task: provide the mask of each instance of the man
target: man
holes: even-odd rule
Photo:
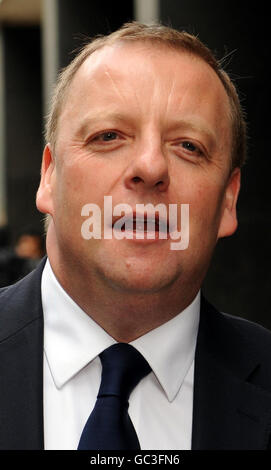
[[[236,206],[240,183],[240,170],[245,154],[245,126],[235,88],[207,48],[195,37],[161,26],[147,26],[133,23],[106,37],[87,45],[62,74],[57,86],[47,126],[47,143],[43,156],[40,186],[37,195],[37,208],[49,216],[47,236],[47,259],[27,278],[1,292],[1,341],[0,442],[3,449],[76,449],[86,432],[90,443],[104,425],[101,420],[88,432],[86,423],[94,410],[103,393],[96,399],[101,381],[103,351],[115,343],[128,343],[144,357],[150,370],[131,391],[126,422],[131,421],[141,449],[266,449],[269,443],[271,412],[270,332],[248,322],[218,312],[199,294],[217,239],[233,234],[237,227]],[[145,211],[140,213],[141,221],[137,226],[137,204],[180,208],[182,204],[189,205],[189,245],[184,249],[172,249],[170,221],[166,219],[165,237],[157,236],[161,215],[155,221],[155,228],[148,230]],[[132,209],[126,220],[132,223],[124,238],[104,236],[120,219],[121,213],[110,219],[104,205],[105,196],[111,197],[112,207],[125,203]],[[102,215],[101,236],[83,236],[82,224],[85,220],[87,203],[98,207]],[[108,440],[100,448],[114,449]],[[181,229],[182,221],[178,220],[176,228]],[[113,233],[122,234],[123,226]]]

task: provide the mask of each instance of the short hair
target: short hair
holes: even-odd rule
[[[70,84],[77,71],[87,58],[96,51],[101,49],[106,46],[121,42],[142,42],[142,41],[164,45],[178,51],[185,52],[200,58],[204,61],[214,70],[221,82],[228,96],[230,107],[230,115],[232,123],[231,168],[241,167],[244,163],[246,158],[246,125],[243,111],[240,102],[236,88],[228,74],[222,67],[221,62],[217,60],[211,50],[199,40],[196,36],[184,31],[179,31],[167,26],[161,24],[147,25],[136,22],[124,23],[121,28],[106,36],[100,36],[88,42],[71,62],[59,75],[52,99],[51,109],[47,118],[45,136],[48,143],[49,141],[54,149],[57,137],[57,130],[58,120],[64,104]]]

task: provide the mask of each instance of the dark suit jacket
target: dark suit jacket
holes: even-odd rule
[[[271,333],[259,326],[238,318],[219,313],[203,298],[196,352],[195,368],[192,449],[268,449],[271,430]],[[43,449],[43,318],[40,282],[45,259],[37,269],[15,285],[0,290],[0,449]]]

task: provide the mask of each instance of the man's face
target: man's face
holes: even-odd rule
[[[236,228],[235,206],[239,187],[239,172],[235,171],[230,179],[231,126],[229,102],[225,91],[214,71],[200,59],[184,53],[143,43],[108,46],[90,56],[80,68],[73,79],[59,119],[56,146],[52,158],[49,148],[45,149],[41,184],[37,198],[38,209],[51,214],[53,219],[48,233],[53,233],[54,245],[51,250],[57,260],[91,283],[97,280],[122,291],[147,292],[160,291],[169,285],[182,286],[194,290],[198,289],[204,277],[217,239],[232,234]],[[82,217],[81,210],[86,203],[93,203],[100,207],[103,216],[104,196],[112,196],[112,206],[125,202],[135,211],[136,204],[163,203],[167,208],[171,204],[190,204],[190,236],[188,249],[174,251],[170,249],[172,239],[141,240],[135,239],[84,239],[81,234]]]

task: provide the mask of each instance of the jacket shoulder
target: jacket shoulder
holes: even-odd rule
[[[222,312],[220,312],[202,296],[201,313],[197,347],[198,351],[198,356],[204,351],[216,359],[227,370],[237,377],[251,377],[252,381],[259,386],[271,391],[271,332],[262,326],[249,320]]]
[[[36,319],[42,317],[41,284],[41,277],[46,259],[43,259],[36,269],[34,270],[22,279],[14,284],[0,289],[0,341],[4,340],[8,337],[14,334]]]
[[[271,391],[271,331],[259,324],[246,319],[224,313],[221,314],[237,333],[240,339],[240,343],[239,354],[241,354],[244,360],[249,361],[249,357],[253,357],[255,364],[258,364],[248,378],[248,380],[253,382],[258,387]],[[229,348],[231,345],[231,338],[229,338]]]
[[[265,349],[267,346],[268,350],[266,352],[271,356],[271,331],[268,329],[257,323],[238,316],[231,315],[227,313],[222,312],[222,314],[227,321],[229,321],[233,326],[239,330],[241,334],[245,336],[246,339],[258,349]]]

